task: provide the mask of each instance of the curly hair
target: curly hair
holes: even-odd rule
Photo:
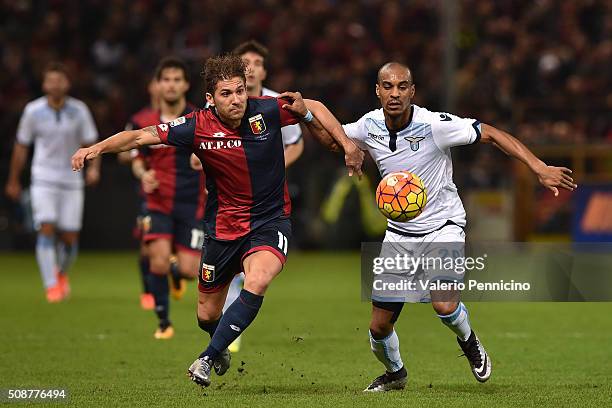
[[[237,77],[241,78],[246,83],[246,78],[245,73],[246,69],[246,65],[242,60],[240,56],[232,54],[226,54],[224,55],[212,57],[207,60],[204,65],[204,69],[201,74],[204,79],[205,92],[214,94],[216,86],[219,81],[228,80]]]

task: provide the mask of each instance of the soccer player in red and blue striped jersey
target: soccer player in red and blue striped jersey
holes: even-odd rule
[[[220,376],[229,368],[229,344],[250,325],[259,311],[266,291],[273,278],[281,272],[286,259],[289,241],[291,237],[290,202],[287,192],[281,128],[302,121],[318,139],[333,139],[344,151],[349,174],[360,173],[364,155],[346,136],[336,120],[320,102],[302,99],[299,93],[286,93],[278,97],[248,97],[246,92],[245,65],[239,56],[228,55],[211,58],[206,62],[204,73],[207,100],[209,108],[195,111],[168,123],[131,132],[121,132],[91,147],[77,151],[72,159],[73,170],[82,170],[85,161],[107,152],[121,151],[140,146],[163,143],[192,150],[199,157],[207,176],[208,198],[205,213],[205,236],[199,274],[198,324],[202,329],[210,334],[212,340],[188,370],[191,380],[202,386],[209,386],[212,368]],[[222,314],[222,310],[230,280],[242,270],[245,274],[244,288],[238,299]]]
[[[165,145],[156,145],[139,148],[137,157],[132,162],[133,173],[142,183],[142,188],[145,195],[145,214],[142,224],[143,233],[142,240],[145,244],[151,272],[148,276],[149,289],[154,298],[155,311],[159,320],[159,326],[154,335],[155,339],[168,339],[173,337],[174,331],[169,318],[169,293],[168,274],[173,276],[173,294],[176,298],[180,293],[181,277],[193,279],[197,276],[201,243],[203,239],[202,222],[205,202],[204,173],[191,169],[190,160],[191,150]],[[170,57],[162,60],[155,71],[160,95],[160,110],[144,112],[136,118],[140,127],[153,126],[161,122],[168,122],[192,112],[194,108],[186,102],[186,93],[189,88],[189,80],[187,68],[184,62],[176,58]],[[177,261],[171,262],[171,256]]]

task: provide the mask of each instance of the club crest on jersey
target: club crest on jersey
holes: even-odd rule
[[[263,116],[260,114],[254,116],[249,118],[249,122],[251,130],[253,134],[258,135],[262,133],[266,130],[266,125]]]
[[[205,263],[202,263],[201,277],[204,282],[213,282],[215,278],[215,266],[213,265],[209,265]]]
[[[424,137],[404,137],[405,140],[409,142],[410,142],[410,147],[412,151],[416,151],[419,149],[420,145],[420,141],[424,140],[426,138]]]

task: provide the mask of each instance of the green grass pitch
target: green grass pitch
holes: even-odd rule
[[[325,406],[375,407],[412,406],[508,406],[560,407],[565,406],[611,406],[612,394],[612,303],[468,303],[472,324],[492,357],[494,372],[488,384],[478,384],[472,376],[451,332],[438,321],[429,305],[406,305],[397,326],[404,360],[409,372],[409,383],[405,391],[364,395],[361,390],[383,370],[370,352],[367,333],[370,305],[360,301],[358,253],[292,253],[284,271],[270,288],[260,314],[244,335],[242,350],[233,357],[231,370],[223,377],[213,377],[213,385],[204,391],[190,382],[184,372],[207,343],[207,336],[198,329],[195,316],[196,285],[191,284],[185,299],[171,304],[171,316],[177,333],[171,341],[155,341],[152,336],[156,323],[153,313],[139,310],[139,284],[134,253],[85,253],[80,255],[72,274],[73,297],[65,304],[46,305],[33,253],[13,254],[0,254],[0,313],[2,317],[0,388],[40,388],[67,387],[70,394],[68,406],[262,407]]]

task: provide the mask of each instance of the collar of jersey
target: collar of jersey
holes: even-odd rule
[[[414,114],[414,106],[412,103],[410,106],[410,114],[408,120],[405,125],[404,125],[400,128],[396,130],[389,129],[387,126],[386,121],[384,121],[387,131],[391,134],[397,134],[409,127],[412,122],[412,121]]]

